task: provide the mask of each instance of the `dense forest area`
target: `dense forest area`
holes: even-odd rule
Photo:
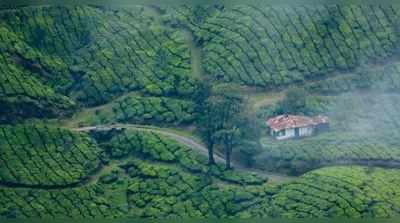
[[[31,6],[0,10],[0,218],[65,218],[132,217],[155,218],[196,217],[244,218],[257,217],[391,217],[400,215],[400,103],[400,7],[396,5],[270,5],[260,6],[240,4],[227,7],[220,5],[131,6],[120,7],[86,5],[70,6]],[[279,141],[270,137],[266,119],[282,114],[325,115],[330,119],[330,130],[309,138]]]

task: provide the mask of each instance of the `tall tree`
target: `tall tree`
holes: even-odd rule
[[[214,134],[217,130],[218,120],[214,115],[215,111],[214,110],[213,101],[209,98],[211,94],[211,89],[210,80],[201,80],[199,86],[198,90],[196,93],[194,100],[196,100],[196,104],[198,105],[198,112],[199,116],[197,120],[197,124],[199,131],[201,137],[205,143],[208,150],[209,165],[215,164],[214,153],[214,149],[215,141]]]
[[[246,112],[246,107],[245,100],[238,90],[240,89],[237,85],[229,84],[219,84],[213,86],[207,85],[203,85],[201,92],[197,99],[200,106],[199,112],[198,125],[200,134],[207,145],[209,156],[209,164],[215,164],[215,162],[213,154],[215,145],[217,144],[221,145],[224,150],[226,159],[226,168],[231,169],[231,160],[233,148],[239,145],[247,139],[246,130],[249,126],[249,116]]]
[[[231,156],[233,148],[240,142],[241,131],[240,128],[240,123],[242,119],[242,112],[245,111],[244,100],[242,96],[238,91],[238,86],[230,84],[221,84],[213,87],[212,94],[209,98],[210,102],[212,102],[213,110],[214,114],[213,115],[217,120],[215,132],[213,133],[213,137],[215,141],[221,144],[224,149],[225,153],[226,163],[226,168],[229,169],[231,168]]]

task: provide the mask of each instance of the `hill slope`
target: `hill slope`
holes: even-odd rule
[[[241,4],[229,8],[220,5],[208,6],[150,6],[108,7],[86,5],[25,7],[0,10],[0,217],[73,217],[144,217],[148,218],[201,217],[393,217],[400,214],[399,169],[388,169],[399,166],[398,104],[399,98],[399,62],[400,8],[395,6],[338,5],[292,6],[254,6]],[[266,108],[257,104],[256,108],[270,116],[288,86],[303,86],[309,94],[306,105],[311,114],[327,114],[331,119],[331,131],[309,139],[277,142],[268,137],[262,138],[263,148],[254,159],[249,154],[255,148],[239,148],[238,155],[248,154],[251,163],[260,168],[255,172],[240,164],[233,170],[224,170],[223,165],[208,166],[204,148],[199,152],[199,146],[180,134],[196,134],[196,122],[199,117],[199,104],[205,82],[214,85],[226,82],[239,84],[238,90],[255,100],[270,101]],[[265,169],[299,175],[286,181],[268,181]],[[145,125],[138,128],[111,128],[126,125]],[[174,128],[172,134],[155,127]],[[267,100],[273,95],[278,95],[276,100]],[[98,125],[107,126],[103,129],[92,127]],[[265,135],[266,129],[257,129]]]

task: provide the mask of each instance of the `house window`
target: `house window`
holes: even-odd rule
[[[282,130],[278,132],[278,136],[284,136],[286,133],[285,129]]]

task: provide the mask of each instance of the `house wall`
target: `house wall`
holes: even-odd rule
[[[290,129],[286,129],[285,131],[285,134],[280,136],[277,135],[275,138],[278,140],[288,139],[291,138],[295,137],[295,132],[294,128]]]
[[[313,127],[301,127],[303,128],[299,128],[299,136],[301,137],[305,136],[309,136],[313,135],[314,129]]]
[[[270,134],[278,140],[282,140],[291,138],[295,138],[296,136],[295,132],[295,128],[290,128],[292,129],[287,129],[285,130],[285,134],[280,134],[277,132],[272,131],[274,130],[270,130]],[[312,136],[314,133],[314,128],[312,127],[302,127],[304,128],[299,128],[299,137],[301,137]]]

